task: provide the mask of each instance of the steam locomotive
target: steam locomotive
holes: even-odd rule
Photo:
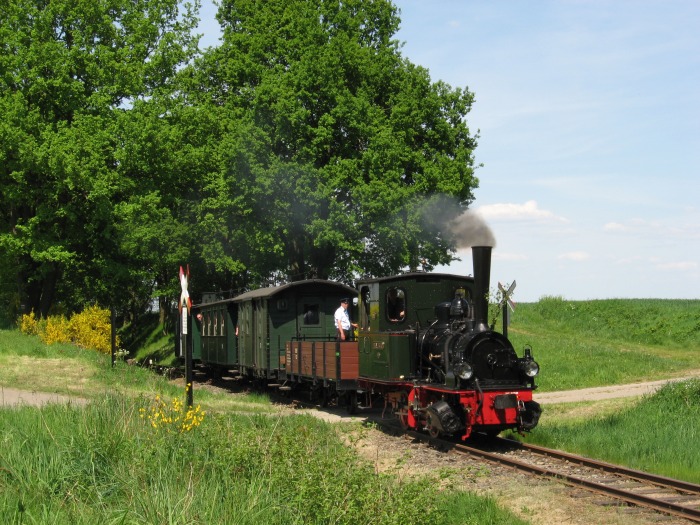
[[[251,291],[227,300],[209,300],[193,306],[190,316],[178,319],[188,323],[188,339],[195,362],[212,370],[225,369],[283,391],[302,390],[323,405],[341,403],[352,413],[360,406],[375,406],[381,402],[396,415],[404,428],[428,431],[431,436],[453,436],[466,439],[476,432],[494,435],[506,429],[529,431],[537,425],[542,410],[532,397],[539,368],[528,346],[519,357],[508,339],[487,324],[491,247],[473,247],[474,277],[438,273],[414,272],[388,277],[359,280],[355,289],[340,283],[315,279]],[[358,322],[357,337],[351,341],[337,341],[333,313],[344,297],[353,297],[352,315]],[[177,347],[177,355],[184,356],[183,348]]]

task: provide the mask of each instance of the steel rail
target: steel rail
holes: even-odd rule
[[[634,505],[651,509],[669,515],[686,519],[700,524],[700,508],[691,507],[608,485],[556,470],[542,467],[472,446],[432,438],[421,432],[400,430],[396,426],[375,422],[376,424],[397,435],[402,434],[444,450],[480,458],[490,462],[532,474],[563,481],[573,486],[577,486],[598,494],[614,498]],[[642,472],[593,460],[559,451],[521,443],[513,440],[500,439],[490,441],[491,445],[500,442],[511,448],[520,448],[538,454],[574,463],[586,467],[604,471],[625,478],[652,484],[661,488],[667,488],[677,491],[686,492],[688,497],[700,497],[700,486],[695,484]]]
[[[612,496],[625,502],[645,507],[700,523],[700,509],[687,506],[627,490],[614,487],[598,482],[591,481],[583,478],[562,472],[537,466],[498,454],[484,451],[480,449],[459,444],[454,446],[454,450],[461,453],[480,457],[489,461],[521,470],[530,473],[561,480],[573,485],[582,487],[602,495]],[[628,477],[622,468],[614,473],[620,476]],[[654,485],[665,486],[659,481],[655,481]],[[692,494],[697,494],[697,485]]]
[[[499,438],[499,441],[512,448],[517,448],[541,455],[571,462],[583,466],[596,469],[613,474],[617,474],[640,481],[651,483],[660,487],[681,491],[700,496],[700,485],[698,484],[666,477],[612,464],[557,450],[519,442],[511,439],[503,438]]]

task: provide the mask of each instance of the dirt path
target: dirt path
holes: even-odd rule
[[[88,401],[83,398],[61,395],[61,394],[19,390],[0,385],[0,407],[5,406],[27,405],[34,406],[40,406],[49,403],[65,403],[84,404]]]
[[[650,394],[667,384],[671,382],[700,377],[700,370],[695,370],[680,378],[653,381],[623,385],[598,387],[574,390],[540,393],[535,392],[534,399],[542,404],[567,403],[585,401],[596,401],[610,399],[640,396]],[[49,403],[69,403],[84,404],[88,401],[83,398],[54,393],[20,390],[0,385],[0,407],[5,406],[24,405],[39,406]],[[328,418],[333,419],[333,413]],[[344,418],[342,415],[337,418]]]
[[[596,401],[609,399],[640,396],[654,393],[654,392],[671,382],[700,377],[700,370],[689,372],[685,377],[655,381],[613,386],[598,387],[575,390],[541,393],[534,393],[534,399],[541,404],[564,403],[584,401]]]
[[[583,388],[579,390],[565,390],[558,392],[553,392],[535,393],[534,400],[543,405],[555,403],[574,403],[578,401],[601,401],[604,399],[613,399],[621,397],[629,397],[642,396],[648,394],[652,394],[662,387],[671,382],[700,377],[700,370],[696,370],[687,376],[675,379],[664,379],[660,381],[649,381],[642,383],[635,383],[627,385],[607,386],[603,386],[592,388]]]

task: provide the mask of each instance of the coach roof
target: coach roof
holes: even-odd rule
[[[294,288],[315,286],[321,288],[325,288],[346,294],[350,294],[354,295],[356,291],[353,287],[337,282],[320,279],[312,279],[308,280],[296,281],[282,285],[252,290],[241,294],[233,298],[234,302],[238,302],[255,299],[270,297],[283,292],[288,291]]]

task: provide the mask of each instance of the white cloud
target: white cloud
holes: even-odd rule
[[[494,260],[503,261],[525,261],[529,259],[528,255],[520,253],[508,252],[503,253],[501,252],[495,251],[492,257]]]
[[[665,237],[672,237],[687,240],[700,238],[700,225],[695,222],[691,217],[690,222],[674,222],[669,224],[659,221],[652,221],[638,218],[634,218],[622,223],[618,222],[612,222],[606,223],[603,227],[603,232],[622,234],[645,235],[651,235]]]
[[[619,223],[613,222],[611,222],[604,225],[603,228],[604,231],[613,232],[621,232],[621,233],[629,231],[630,229],[629,227]]]
[[[556,215],[550,211],[538,208],[538,203],[534,200],[529,200],[523,204],[511,203],[500,203],[481,206],[474,211],[487,220],[529,220],[566,223],[568,219]]]
[[[670,270],[687,271],[694,270],[698,268],[698,263],[693,261],[680,261],[676,262],[672,262],[660,264],[657,265],[657,268],[664,270]]]
[[[615,264],[624,266],[629,265],[635,265],[642,264],[647,262],[646,258],[640,255],[636,255],[630,257],[622,258],[615,260]]]
[[[572,252],[569,252],[561,254],[558,257],[559,260],[563,260],[580,261],[588,260],[590,258],[590,254],[586,252],[580,251],[576,251]]]

